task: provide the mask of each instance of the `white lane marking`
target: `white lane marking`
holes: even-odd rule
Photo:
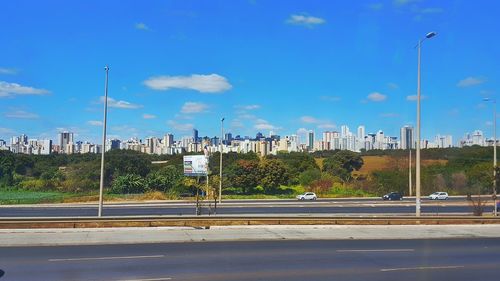
[[[148,256],[128,256],[108,257],[98,257],[80,258],[76,258],[56,259],[50,259],[47,261],[52,262],[71,261],[86,261],[97,260],[101,260],[130,259],[135,259],[154,258],[159,258],[166,257],[163,255],[152,255]]]
[[[117,281],[157,281],[172,280],[172,278],[170,277],[165,277],[161,278],[157,278],[141,279],[130,279],[114,280]]]
[[[380,269],[381,272],[398,271],[402,271],[421,270],[429,270],[448,269],[453,269],[464,268],[464,266],[436,266],[434,267],[422,267],[404,268],[394,268],[384,269]]]
[[[412,252],[415,250],[413,249],[345,249],[341,250],[337,250],[337,252]]]

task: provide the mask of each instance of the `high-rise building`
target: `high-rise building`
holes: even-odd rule
[[[414,132],[414,128],[410,126],[406,125],[407,126],[402,127],[400,131],[400,149],[411,149],[415,148],[416,142],[415,144]]]
[[[65,131],[60,133],[59,134],[59,142],[60,152],[64,153],[71,154],[74,148],[69,146],[73,146],[74,141],[73,138],[73,134],[74,133]]]
[[[349,134],[349,129],[347,125],[342,125],[341,128],[341,137],[343,138],[348,136]]]
[[[308,133],[308,141],[307,146],[309,150],[312,150],[314,146],[314,131],[310,130]]]
[[[232,134],[233,133],[225,133],[224,138],[224,142],[222,142],[228,145],[230,145],[233,139]]]
[[[171,133],[167,134],[166,134],[163,139],[163,145],[166,147],[172,147],[174,143],[174,138],[173,134],[169,134]]]
[[[197,129],[193,129],[193,142],[197,143],[199,139],[198,129],[197,131]]]
[[[365,130],[365,126],[364,125],[360,125],[359,127],[358,125],[357,133],[357,137],[359,141],[363,142],[364,140],[364,138],[366,134]]]

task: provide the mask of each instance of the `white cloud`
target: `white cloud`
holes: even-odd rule
[[[203,103],[193,102],[187,102],[182,106],[181,111],[181,112],[187,114],[196,113],[200,113],[205,112],[208,108],[209,106]]]
[[[9,128],[4,128],[0,127],[0,135],[13,135],[17,133],[13,130]]]
[[[136,29],[141,30],[150,30],[148,26],[144,23],[136,23],[135,26]]]
[[[17,70],[16,69],[8,68],[1,68],[0,66],[0,74],[7,74],[12,75],[17,73]]]
[[[333,123],[327,122],[325,123],[319,124],[317,127],[317,128],[322,129],[334,129],[338,127]]]
[[[486,79],[478,77],[468,77],[458,82],[457,85],[459,87],[468,87],[478,85],[483,83],[487,80]]]
[[[391,82],[387,84],[388,87],[393,90],[399,89],[399,85],[398,85],[395,83]]]
[[[301,25],[309,27],[316,25],[324,24],[326,21],[323,19],[318,17],[310,16],[302,14],[292,14],[286,21],[288,24]]]
[[[305,128],[299,128],[297,131],[298,136],[299,135],[306,134],[310,131]]]
[[[244,110],[254,110],[262,108],[260,107],[262,106],[255,104],[251,104],[253,105],[245,105],[237,106],[237,108]]]
[[[34,113],[28,112],[21,110],[17,110],[15,111],[6,113],[5,116],[5,117],[9,118],[20,119],[38,119],[39,117],[40,116]]]
[[[407,101],[417,101],[417,95],[408,95],[406,98]],[[427,98],[427,96],[421,95],[421,100],[423,100]]]
[[[322,129],[332,129],[336,128],[336,124],[333,123],[328,120],[317,119],[317,118],[310,116],[303,116],[300,118],[301,122],[308,124],[317,124],[317,128]]]
[[[258,119],[255,121],[256,123],[254,126],[255,129],[260,130],[279,130],[282,128],[273,125],[268,122],[267,120],[262,119]]]
[[[387,96],[377,92],[373,92],[367,96],[368,100],[375,102],[380,102],[386,100]]]
[[[32,88],[34,87],[23,86],[19,84],[15,83],[11,83],[3,81],[0,81],[0,97],[3,97],[19,95],[44,95],[50,93],[48,90],[40,89]]]
[[[237,120],[233,120],[230,125],[232,129],[244,128],[244,124],[241,121]]]
[[[312,124],[321,122],[321,121],[313,117],[309,116],[303,116],[299,119],[304,123]]]
[[[185,124],[179,123],[173,120],[170,120],[166,123],[175,130],[180,131],[189,131],[193,129],[194,127],[194,125],[189,123],[183,123]]]
[[[91,120],[86,123],[92,126],[101,126],[104,124],[102,123],[104,122],[95,120]]]
[[[158,116],[151,114],[145,114],[147,113],[143,114],[143,119],[154,119]]]
[[[108,107],[112,108],[129,109],[136,109],[144,107],[141,105],[131,103],[126,101],[120,100],[116,100],[112,98],[108,97]],[[102,103],[104,103],[105,97],[103,96],[101,96],[100,101]]]
[[[226,78],[217,74],[204,75],[194,74],[190,76],[161,76],[151,77],[143,83],[148,87],[155,90],[168,90],[176,88],[179,89],[188,89],[198,91],[202,93],[217,93],[225,91],[233,88]]]
[[[255,119],[256,117],[255,115],[249,114],[242,114],[238,115],[238,118],[243,119]]]

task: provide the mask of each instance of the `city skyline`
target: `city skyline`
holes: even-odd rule
[[[108,137],[123,139],[134,137],[161,136],[167,132],[187,136],[194,127],[207,136],[219,136],[221,116],[226,118],[225,130],[242,135],[273,131],[281,135],[291,135],[299,130],[340,131],[343,124],[364,124],[369,132],[383,131],[388,135],[399,136],[402,125],[415,126],[416,56],[415,43],[429,31],[438,31],[438,36],[423,47],[422,70],[422,138],[431,139],[438,134],[451,135],[456,140],[477,129],[490,136],[492,132],[492,105],[481,101],[483,97],[494,98],[500,73],[493,58],[498,56],[494,37],[487,45],[474,30],[495,35],[495,27],[488,23],[495,18],[500,3],[490,2],[479,5],[466,1],[383,1],[352,3],[290,2],[287,7],[258,1],[207,2],[141,3],[126,1],[97,2],[62,4],[55,10],[50,4],[30,3],[20,12],[18,2],[4,3],[3,10],[13,16],[0,19],[8,39],[0,47],[0,140],[22,134],[55,140],[60,131],[73,131],[76,138],[98,143],[102,132],[102,100],[104,84],[104,64],[110,64]],[[74,13],[83,9],[93,13]]]

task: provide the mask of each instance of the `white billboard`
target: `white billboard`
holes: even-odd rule
[[[184,175],[189,176],[206,176],[208,172],[208,157],[207,157],[203,155],[187,155],[183,157],[184,169]]]

